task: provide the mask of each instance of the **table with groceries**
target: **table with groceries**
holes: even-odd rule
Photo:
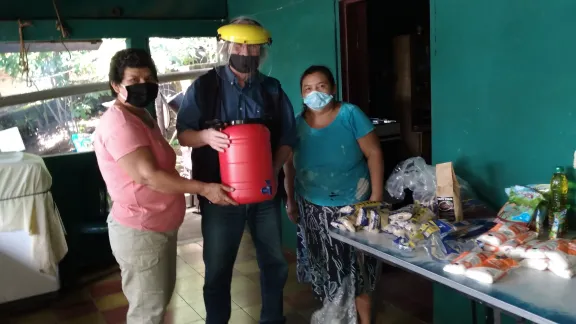
[[[452,163],[444,163],[433,166],[427,165],[422,158],[412,158],[400,163],[386,183],[386,189],[393,199],[405,202],[406,193],[411,193],[413,198],[408,205],[377,202],[366,202],[344,207],[340,211],[340,217],[331,224],[331,236],[385,262],[404,269],[451,288],[487,306],[485,321],[494,323],[494,309],[534,323],[576,323],[576,280],[571,280],[576,271],[576,242],[567,227],[566,219],[569,209],[567,202],[568,182],[563,168],[557,167],[549,184],[517,185],[504,189],[509,199],[497,213],[479,200],[469,185],[455,174]],[[476,322],[475,308],[472,308],[473,323]]]

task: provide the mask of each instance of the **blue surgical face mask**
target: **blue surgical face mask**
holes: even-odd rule
[[[332,95],[321,92],[315,91],[311,91],[303,100],[305,105],[311,109],[316,110],[320,110],[326,106],[333,100],[333,96]]]

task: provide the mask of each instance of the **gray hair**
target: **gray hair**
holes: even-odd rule
[[[230,21],[230,24],[242,24],[255,25],[261,27],[262,27],[261,23],[260,23],[254,19],[251,18],[247,16],[240,16],[236,18],[235,18]]]

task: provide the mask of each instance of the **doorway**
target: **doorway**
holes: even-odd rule
[[[421,156],[430,164],[431,160],[431,106],[430,83],[430,19],[429,0],[398,0],[392,1],[370,0],[339,0],[342,85],[342,99],[357,105],[374,121],[395,120],[395,123],[381,123],[376,125],[376,131],[380,138],[385,160],[385,179],[389,176],[396,164],[410,157]],[[391,266],[385,266],[384,273],[378,285],[379,297],[378,303],[383,303],[385,307],[396,308],[409,313],[426,323],[432,322],[433,299],[431,282],[419,276]]]
[[[396,162],[412,156],[422,156],[429,164],[431,160],[431,111],[430,78],[430,37],[429,0],[384,1],[372,0],[341,0],[339,4],[340,14],[340,33],[342,84],[342,100],[357,104],[369,117],[395,120],[399,123],[401,144],[399,148],[386,150],[387,162]],[[400,156],[389,156],[393,153]]]

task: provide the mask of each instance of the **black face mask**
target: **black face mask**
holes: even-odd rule
[[[257,71],[259,64],[260,59],[259,56],[247,56],[235,54],[231,54],[229,62],[232,68],[241,73],[251,73]]]
[[[145,108],[153,102],[154,102],[158,95],[159,85],[155,83],[149,82],[141,83],[125,86],[127,92],[126,103],[139,108]]]

